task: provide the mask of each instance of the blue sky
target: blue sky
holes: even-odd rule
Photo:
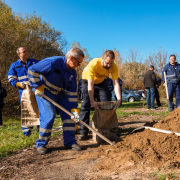
[[[105,0],[4,0],[10,6],[15,13],[29,13],[31,14],[35,11],[38,16],[43,15],[42,19],[46,21],[50,21],[52,27],[63,32],[63,35],[67,41],[69,47],[75,41],[80,43],[83,48],[86,48],[92,59],[100,56],[103,49],[113,49],[115,48],[125,57],[131,49],[137,49],[140,56],[144,59],[149,55],[149,52],[157,52],[159,46],[170,54],[175,53],[179,54],[180,46],[179,48],[180,36],[180,1],[152,0],[113,0],[109,1]]]

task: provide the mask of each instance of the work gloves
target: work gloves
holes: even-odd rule
[[[16,87],[24,89],[26,85],[25,84],[24,82],[17,82],[16,85]]]
[[[40,96],[38,97],[43,97],[44,93],[44,84],[42,84],[42,85],[35,88],[35,95]]]
[[[76,122],[80,122],[79,121],[80,116],[79,118],[80,110],[78,109],[71,109],[71,113],[74,115],[70,117],[72,118],[70,119],[74,119]]]

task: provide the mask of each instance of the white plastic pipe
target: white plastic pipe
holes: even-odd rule
[[[153,131],[164,133],[171,134],[169,133],[173,133],[179,136],[180,136],[180,133],[170,131],[159,129],[146,126],[142,126],[143,128],[152,130]]]

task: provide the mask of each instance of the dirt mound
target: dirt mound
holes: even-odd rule
[[[172,133],[168,134],[161,133],[149,130],[145,130],[142,132],[138,132],[127,136],[118,143],[116,148],[109,149],[102,147],[100,152],[96,153],[96,156],[99,157],[104,150],[104,155],[103,160],[98,163],[95,167],[95,169],[104,170],[119,171],[119,172],[130,169],[134,168],[153,167],[163,167],[161,166],[167,167],[171,166],[172,167],[180,167],[180,137]],[[161,129],[168,130],[175,132],[180,132],[180,107],[171,112],[162,120],[154,125],[153,127]],[[87,156],[95,156],[95,154],[90,154]]]
[[[153,127],[165,130],[173,131],[174,132],[179,132],[180,134],[180,106],[166,116],[165,118],[153,126]]]

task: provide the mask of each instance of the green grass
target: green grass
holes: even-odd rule
[[[166,180],[168,177],[168,179],[172,179],[172,180],[176,178],[176,177],[175,173],[169,173],[167,174],[159,173],[159,171],[154,172],[149,174],[148,175],[147,177],[151,179],[154,178],[152,179],[162,180]]]
[[[3,127],[0,128],[0,157],[4,157],[13,153],[16,151],[21,150],[28,147],[31,147],[36,144],[35,143],[39,136],[39,133],[33,128],[32,133],[31,131],[31,136],[27,137],[23,136],[23,134],[21,128],[21,121],[20,117],[16,117],[14,118],[3,118]],[[53,128],[60,126],[62,123],[60,116],[57,116],[57,117],[54,122]],[[51,138],[59,135],[63,132],[61,131],[57,131],[59,132],[52,132]]]

